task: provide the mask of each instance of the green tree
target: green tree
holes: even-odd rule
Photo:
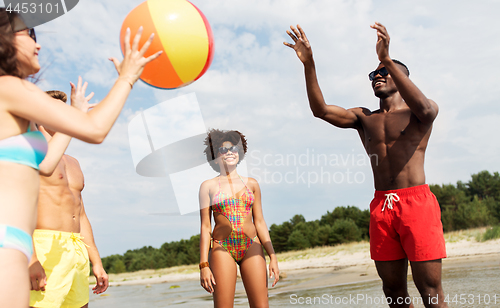
[[[490,213],[486,204],[480,201],[476,195],[473,200],[469,202],[465,203],[459,204],[458,208],[455,212],[454,219],[454,230],[460,230],[478,227],[485,226],[491,224],[495,222],[494,217],[492,217]]]
[[[122,259],[117,259],[114,263],[112,267],[109,272],[112,273],[121,273],[126,272],[126,269],[125,264]]]
[[[470,197],[477,196],[481,200],[489,196],[494,198],[500,202],[500,175],[497,171],[493,175],[485,170],[471,176],[472,178],[466,185],[468,190],[468,194]]]
[[[335,222],[340,219],[351,219],[356,225],[361,232],[361,237],[368,239],[369,237],[369,228],[370,214],[369,210],[361,210],[354,206],[349,206],[345,207],[341,206],[342,207],[337,207],[331,212],[327,211],[327,214],[323,215],[319,221],[320,225],[328,225],[333,226]]]
[[[303,234],[298,230],[294,230],[291,234],[287,242],[287,250],[298,250],[305,249],[310,247],[310,244],[306,236]]]
[[[287,245],[288,239],[291,234],[293,230],[293,226],[292,223],[288,222],[284,222],[284,223],[280,225],[272,224],[270,228],[270,235],[273,246],[276,252],[282,252],[287,250]]]
[[[443,184],[442,186],[438,185],[430,185],[430,190],[436,197],[440,206],[442,211],[445,210],[451,210],[453,211],[457,209],[459,204],[466,203],[469,199],[466,195],[466,191],[455,186],[451,184]]]
[[[336,220],[332,226],[330,231],[329,244],[333,244],[333,245],[337,244],[350,242],[355,241],[359,241],[362,239],[361,232],[353,220],[349,218],[345,219],[340,219]]]
[[[298,215],[294,215],[292,219],[290,219],[290,222],[294,228],[297,224],[301,223],[305,223],[306,221],[304,217],[302,216],[304,215],[296,214]]]
[[[329,243],[329,239],[331,230],[331,226],[329,225],[322,225],[324,226],[319,226],[316,233],[316,237],[314,243],[311,243],[312,247],[321,246],[327,246]]]

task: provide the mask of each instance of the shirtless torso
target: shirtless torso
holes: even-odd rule
[[[38,205],[38,214],[37,229],[55,230],[69,232],[80,233],[80,217],[82,210],[82,199],[81,194],[84,187],[84,178],[78,161],[74,158],[68,155],[64,155],[57,166],[53,174],[47,177],[41,177],[40,186],[40,191]]]
[[[432,128],[432,124],[424,124],[414,115],[407,105],[399,109],[386,111],[380,109],[372,112],[365,108],[359,108],[351,109],[359,119],[360,124],[357,130],[366,151],[370,158],[374,177],[375,189],[380,190],[390,190],[415,186],[425,184],[424,163],[425,152]]]

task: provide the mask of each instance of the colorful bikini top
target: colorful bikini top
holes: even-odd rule
[[[244,215],[245,216],[249,213],[252,208],[253,203],[255,198],[253,192],[249,190],[245,184],[246,191],[238,198],[228,196],[226,193],[222,192],[220,185],[220,176],[219,178],[219,191],[215,195],[213,199],[213,203],[212,207],[213,211],[218,212],[231,217]],[[231,225],[236,222],[230,220]],[[244,183],[243,179],[239,176],[241,181]]]
[[[7,161],[29,166],[35,169],[39,170],[39,164],[42,162],[46,155],[48,150],[48,144],[42,133],[38,131],[31,131],[29,126],[28,131],[25,133],[0,140],[0,161]]]

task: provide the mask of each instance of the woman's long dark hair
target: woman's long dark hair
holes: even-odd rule
[[[8,75],[23,78],[23,77],[18,67],[17,54],[17,50],[14,44],[14,33],[11,24],[12,19],[16,17],[17,13],[7,13],[4,8],[0,8],[0,76]]]

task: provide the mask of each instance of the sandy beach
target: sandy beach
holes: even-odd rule
[[[368,281],[379,279],[373,262],[370,258],[368,242],[358,242],[330,247],[322,247],[278,254],[281,282],[287,282],[270,289],[270,294],[288,292],[298,289],[308,289]],[[476,264],[500,266],[500,239],[481,242],[476,240],[485,232],[486,228],[452,232],[445,234],[446,245],[448,257],[443,260],[443,269],[475,266]],[[196,265],[189,265],[156,270],[147,270],[130,273],[110,274],[110,286],[137,285],[148,285],[162,283],[172,283],[184,281],[199,279],[199,271]],[[95,278],[90,276],[90,283],[95,284]]]

